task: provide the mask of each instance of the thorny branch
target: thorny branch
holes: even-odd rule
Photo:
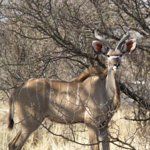
[[[76,141],[75,137],[72,139],[61,134],[54,133],[54,132],[50,130],[51,129],[46,126],[47,125],[42,124],[42,127],[45,129],[50,133],[55,136],[61,137],[62,138],[66,140],[83,146],[88,146],[95,145],[102,142],[103,141],[98,141],[98,143],[88,143],[90,144],[86,143],[83,143]],[[112,140],[113,141],[110,140],[109,142],[113,143],[113,144],[118,146],[119,147],[126,149],[132,150],[136,150],[133,146],[125,142],[124,142],[118,138],[113,138],[115,137],[110,136]],[[74,133],[75,132],[71,133],[74,134]],[[118,144],[119,143],[121,144]],[[121,145],[122,144],[124,145]]]
[[[129,85],[133,86],[130,81],[142,80],[146,84],[136,85],[136,89],[130,89],[124,81],[120,82],[120,88],[122,92],[135,101],[148,112],[150,110],[149,95],[149,56],[150,52],[149,41],[150,30],[149,25],[149,1],[133,0],[124,1],[118,0],[107,1],[103,0],[88,0],[86,1],[82,0],[71,3],[69,0],[64,3],[57,1],[46,0],[42,1],[36,1],[23,0],[18,3],[13,1],[6,3],[2,0],[0,2],[0,70],[1,74],[0,81],[0,91],[3,90],[7,91],[15,87],[16,82],[24,82],[30,78],[48,77],[51,76],[55,78],[62,76],[62,79],[70,79],[87,67],[97,64],[105,68],[103,60],[99,57],[95,57],[92,51],[91,43],[94,38],[93,33],[94,29],[98,29],[99,33],[107,39],[108,39],[113,47],[117,40],[118,41],[124,32],[124,27],[127,27],[133,30],[136,34],[140,36],[137,46],[137,49],[131,62],[131,64],[126,64],[134,67],[132,72],[134,77],[131,77],[131,71],[128,77],[129,81]],[[122,141],[118,138],[116,139],[112,137],[112,141],[115,145],[117,141],[127,146],[123,148],[135,149],[135,148]],[[128,118],[126,118],[132,121],[149,121],[149,116],[145,119],[141,118],[136,120]],[[51,131],[48,131],[57,136],[60,136],[68,140],[70,140],[62,135],[55,134]],[[85,145],[81,143],[76,142],[75,139],[71,141],[78,144]],[[72,77],[66,78],[67,73]]]

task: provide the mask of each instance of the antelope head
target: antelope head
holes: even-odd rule
[[[118,69],[121,63],[121,58],[124,54],[128,53],[131,54],[134,50],[136,46],[136,39],[134,38],[130,38],[130,34],[129,31],[124,35],[123,36],[118,43],[115,49],[113,49],[111,48],[109,43],[104,40],[100,35],[99,36],[96,30],[95,33],[94,33],[97,40],[94,40],[92,43],[92,45],[96,54],[102,54],[108,57],[107,61],[108,63],[108,71],[110,70],[114,70],[116,72]]]

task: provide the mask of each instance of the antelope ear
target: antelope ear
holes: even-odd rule
[[[96,41],[96,40],[92,42],[92,47],[93,47],[95,52],[97,53],[101,53],[102,49],[102,43],[100,41]]]
[[[105,54],[109,51],[108,47],[106,47],[102,44],[103,43],[97,40],[96,40],[92,42],[92,47],[93,47],[96,54],[101,54],[99,53]]]
[[[125,43],[123,51],[124,52],[126,53],[127,52],[130,54],[135,50],[136,46],[136,38],[135,40],[134,38],[129,40]]]

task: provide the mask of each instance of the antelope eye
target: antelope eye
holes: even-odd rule
[[[110,55],[107,55],[107,57],[110,57]]]
[[[110,48],[108,47],[106,47],[106,49],[108,52]]]

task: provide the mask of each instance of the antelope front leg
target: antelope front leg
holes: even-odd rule
[[[102,141],[102,145],[101,143],[102,148],[99,150],[110,150],[109,138],[108,133],[108,128],[106,127],[99,130],[99,137],[100,139],[98,140]]]
[[[89,135],[89,139],[91,146],[91,150],[101,150],[99,148],[98,135],[99,132],[98,128],[93,125],[89,125],[89,123],[87,126]]]

